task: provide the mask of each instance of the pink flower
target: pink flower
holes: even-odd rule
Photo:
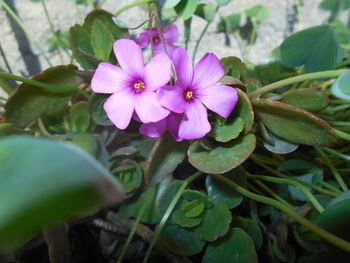
[[[112,94],[103,105],[109,119],[120,129],[125,129],[129,124],[135,110],[140,120],[144,123],[156,122],[168,116],[169,111],[161,107],[157,99],[155,91],[168,83],[171,77],[171,63],[168,57],[164,54],[157,55],[150,60],[145,67],[141,47],[131,40],[126,39],[116,40],[113,46],[114,52],[121,67],[116,66],[105,62],[100,63],[93,77],[91,84],[92,90],[97,93],[101,93]]]
[[[227,86],[215,84],[224,76],[224,70],[216,56],[211,53],[206,54],[196,65],[193,70],[190,59],[186,51],[182,48],[178,48],[173,55],[173,61],[175,68],[177,79],[173,87],[169,86],[165,86],[158,91],[158,98],[161,105],[170,110],[177,113],[185,113],[179,127],[178,137],[189,140],[201,138],[207,134],[211,129],[208,119],[207,111],[205,106],[216,113],[225,118],[229,117],[238,99],[237,92],[234,88]]]
[[[172,57],[173,53],[178,47],[178,46],[172,44],[177,41],[179,36],[178,29],[176,25],[172,25],[163,31],[163,33],[164,41],[170,58]],[[157,54],[162,53],[164,52],[160,37],[157,28],[152,28],[152,36],[154,48],[154,53]],[[148,28],[145,32],[141,33],[139,37],[136,41],[142,48],[147,48],[150,44],[150,29]]]
[[[150,123],[142,124],[139,130],[141,134],[149,137],[158,138],[162,136],[167,129],[169,132],[176,141],[182,141],[182,138],[179,137],[178,134],[180,122],[181,122],[179,118],[181,117],[179,114],[171,113],[165,118],[155,123]]]

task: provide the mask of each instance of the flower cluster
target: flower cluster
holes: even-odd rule
[[[224,70],[216,56],[211,53],[206,54],[193,68],[191,61],[187,53],[183,48],[175,46],[173,42],[177,41],[178,35],[176,26],[170,26],[164,33],[165,43],[170,55],[166,54],[162,48],[157,30],[152,29],[152,36],[155,49],[155,55],[145,66],[141,47],[147,47],[150,42],[150,30],[141,34],[137,42],[127,39],[118,40],[114,43],[113,48],[120,67],[105,62],[100,63],[93,77],[91,85],[94,92],[112,94],[104,104],[104,108],[110,120],[120,129],[126,129],[132,118],[143,123],[140,128],[140,133],[152,137],[160,137],[167,129],[176,140],[180,141],[184,139],[188,140],[201,138],[207,134],[211,128],[208,118],[207,108],[225,118],[229,116],[237,101],[237,91],[231,87],[217,84],[224,75]],[[167,85],[172,77],[171,68],[173,63],[176,75],[174,85]]]

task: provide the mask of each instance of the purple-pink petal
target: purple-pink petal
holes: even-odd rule
[[[207,87],[215,85],[224,75],[224,70],[218,58],[212,53],[207,53],[196,65],[194,69],[194,74],[192,84],[193,82],[193,86],[198,87]]]
[[[166,118],[154,123],[146,123],[142,124],[139,130],[139,132],[143,135],[154,138],[158,138],[162,136],[166,128]]]
[[[168,83],[171,77],[171,64],[170,60],[166,54],[164,52],[153,57],[148,63],[145,68],[145,81],[147,89],[151,90],[155,90],[160,88],[161,87],[162,87]]]
[[[178,115],[174,114],[175,113],[170,113],[168,117],[166,119],[166,126],[169,132],[176,141],[182,141],[183,139],[179,137],[178,132],[179,134],[179,127],[181,122],[178,118]]]
[[[143,123],[156,122],[160,120],[165,118],[169,113],[169,111],[162,107],[160,105],[156,97],[156,93],[152,91],[148,91],[146,90],[139,94],[135,95],[135,110],[139,118]]]
[[[205,107],[201,103],[201,102],[194,98],[189,104],[187,108],[182,121],[179,128],[179,137],[187,140],[191,140],[200,138],[205,136],[211,129],[208,119],[207,111]]]
[[[115,42],[113,46],[114,52],[121,67],[126,73],[135,78],[143,78],[144,74],[144,62],[141,47],[132,40],[126,39],[120,39]]]
[[[183,92],[184,92],[183,88],[178,86],[165,86],[160,89],[157,94],[158,102],[159,100],[160,105],[166,108],[171,111],[178,113],[182,113],[185,111],[187,104],[184,98]]]
[[[115,93],[108,98],[104,104],[104,109],[106,112],[109,119],[114,123],[117,128],[122,129],[126,129],[130,122],[135,106],[134,98],[134,94],[128,90],[122,90],[121,92]]]
[[[150,34],[148,29],[146,32],[143,32],[140,34],[138,39],[136,39],[136,43],[142,47],[140,48],[146,48],[150,43]]]
[[[175,68],[177,79],[176,83],[185,88],[189,87],[191,85],[193,76],[193,72],[192,63],[186,51],[182,48],[178,48],[174,51],[173,56],[173,61]]]
[[[131,78],[119,67],[105,62],[101,62],[98,66],[92,79],[91,84],[92,90],[97,93],[104,93],[109,94],[118,92],[128,86]]]
[[[200,89],[197,92],[198,99],[208,108],[223,117],[228,118],[236,104],[238,99],[237,92],[234,88],[228,86],[220,85],[216,85],[209,87]]]
[[[176,25],[171,25],[164,31],[163,36],[166,43],[173,43],[178,41],[179,35],[178,29]]]

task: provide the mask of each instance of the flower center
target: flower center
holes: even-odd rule
[[[140,81],[136,82],[133,84],[134,91],[138,93],[139,93],[145,90],[146,87],[144,82]]]
[[[159,38],[158,37],[154,37],[153,40],[154,43],[158,43],[159,42]]]
[[[193,92],[191,91],[185,91],[184,94],[184,98],[186,101],[190,101],[191,100],[193,96]]]

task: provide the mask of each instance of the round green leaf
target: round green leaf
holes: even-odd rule
[[[202,259],[202,263],[220,263],[224,262],[237,263],[257,263],[258,261],[257,255],[255,250],[253,241],[245,231],[240,228],[232,228],[224,237],[214,242],[209,244]]]
[[[71,122],[73,131],[76,132],[85,132],[88,130],[90,123],[90,116],[89,105],[85,102],[81,102],[74,104],[70,109],[69,115]]]
[[[203,220],[198,226],[194,228],[194,232],[201,238],[206,241],[214,241],[219,237],[225,235],[229,229],[230,224],[232,217],[231,212],[225,204],[221,203],[214,203],[214,206],[206,210],[204,215]]]
[[[257,5],[245,11],[246,14],[248,18],[252,19],[250,20],[255,20],[258,25],[268,18],[269,13],[267,8],[265,6],[261,5]]]
[[[204,203],[199,200],[193,200],[184,205],[184,206],[182,209],[182,210],[188,218],[189,216],[190,218],[199,216],[203,211],[204,209]]]
[[[102,203],[114,203],[121,200],[124,195],[119,185],[109,172],[94,159],[78,148],[70,144],[31,137],[16,136],[0,140],[0,247],[5,250],[14,248],[23,243],[32,235],[41,231],[43,227],[63,222],[70,218],[92,210]]]
[[[292,89],[282,94],[282,102],[299,108],[306,111],[314,112],[318,112],[324,109],[328,106],[329,100],[328,96],[323,92],[310,88],[303,88],[299,89]]]
[[[346,72],[342,74],[333,85],[331,89],[331,93],[336,97],[340,99],[344,99],[345,100],[350,101],[350,72]]]
[[[330,204],[325,210],[325,211],[318,215],[315,221],[316,224],[321,227],[346,240],[350,241],[350,230],[349,226],[350,216],[350,195],[348,191],[340,196],[334,199]]]
[[[110,54],[112,50],[112,46],[115,40],[114,39],[112,34],[108,29],[99,19],[95,19],[92,25],[90,38],[91,40],[91,45],[94,51],[95,56],[100,59],[108,62]]]
[[[122,166],[112,172],[114,173],[112,174],[116,175],[126,192],[133,192],[141,185],[143,177],[142,171],[140,167],[137,163],[132,161],[128,161],[125,165],[126,166]]]
[[[145,169],[145,180],[151,185],[160,181],[160,180],[174,171],[178,164],[182,162],[186,155],[186,152],[188,148],[188,143],[185,141],[177,142],[167,133],[158,140],[154,145],[150,153],[146,162]]]
[[[209,200],[215,203],[223,203],[227,205],[231,209],[237,206],[241,203],[243,199],[242,195],[237,192],[230,187],[226,184],[219,180],[210,176],[206,176],[206,186]],[[238,167],[232,171],[226,174],[225,173],[225,177],[229,178],[240,185],[245,186],[247,181],[244,169],[242,167]]]
[[[204,19],[208,22],[212,22],[215,16],[216,12],[216,7],[210,4],[199,4],[195,12],[196,15]]]
[[[189,19],[194,13],[198,5],[198,0],[183,0],[177,5],[176,5],[175,9],[179,17],[180,17],[185,20]]]
[[[247,232],[252,239],[254,243],[256,249],[260,249],[263,244],[263,235],[261,230],[256,221],[250,218],[234,217],[233,216],[231,225],[242,228],[243,230]]]
[[[338,136],[333,132],[331,127],[327,123],[316,116],[308,112],[302,110],[290,105],[275,101],[271,101],[263,99],[253,99],[254,110],[258,112],[259,117],[267,128],[270,131],[277,136],[290,142],[297,144],[302,144],[326,147],[333,145],[338,141]]]
[[[245,77],[247,73],[247,69],[245,63],[244,63],[237,57],[232,56],[228,57],[225,57],[220,60],[220,62],[224,68],[225,70],[225,75],[230,76],[234,78],[240,79],[240,80],[244,81]]]
[[[290,143],[290,142],[283,140],[270,133],[267,131],[269,138],[272,140],[273,144],[273,145],[268,142],[264,141],[263,143],[264,147],[270,151],[271,152],[279,154],[287,154],[292,152],[296,150],[299,146],[300,145]]]
[[[189,230],[181,227],[177,225],[168,225],[163,228],[160,237],[160,241],[165,243],[168,249],[173,252],[180,255],[189,256],[199,253],[203,249],[205,242],[200,239],[196,234]]]
[[[238,166],[246,160],[255,149],[256,137],[252,134],[248,134],[240,137],[235,140],[225,144],[218,144],[214,149],[209,151],[205,150],[200,146],[198,141],[194,142],[190,147],[188,151],[189,161],[194,167],[203,172],[213,174],[221,174],[229,171],[233,169]]]
[[[339,57],[341,51],[338,38],[334,27],[327,25],[318,26],[309,28],[296,33],[290,36],[283,41],[279,49],[281,62],[285,65],[291,68],[294,67],[304,65],[305,72],[314,72],[334,69]]]
[[[8,100],[5,106],[5,117],[8,121],[13,123],[16,127],[24,127],[38,118],[58,112],[66,106],[71,97],[72,92],[57,92],[46,90],[24,83],[18,87]],[[74,71],[78,68],[72,65],[66,66],[58,66],[50,68],[32,77],[33,80],[55,85],[76,87],[77,76]]]
[[[82,149],[88,153],[93,156],[95,156],[98,148],[98,140],[95,135],[88,133],[81,133],[77,134],[74,134],[73,138],[71,138],[70,142],[75,145]]]
[[[238,93],[238,101],[233,112],[231,115],[241,118],[244,124],[243,132],[246,134],[251,130],[254,123],[254,114],[252,105],[249,98],[242,90],[238,89],[236,89]]]
[[[243,129],[244,128],[244,124],[241,118],[237,117],[233,114],[231,114],[231,116],[227,119],[225,119],[219,116],[216,117],[216,121],[212,128],[211,134],[209,135],[214,137],[216,141],[221,142],[227,142],[232,140],[238,137],[240,133]]]

